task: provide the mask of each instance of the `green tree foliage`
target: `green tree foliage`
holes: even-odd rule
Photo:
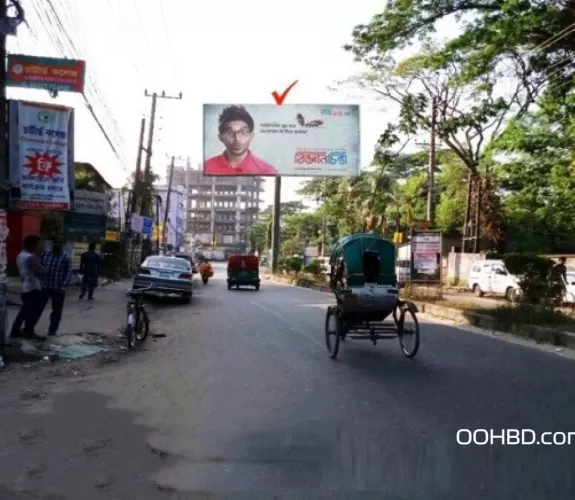
[[[284,242],[289,242],[290,250],[318,241],[313,232],[323,217],[327,221],[328,243],[343,235],[364,230],[366,216],[376,217],[378,233],[389,237],[398,224],[406,226],[408,212],[417,219],[424,218],[429,187],[427,172],[427,151],[405,152],[406,140],[430,134],[433,125],[438,141],[434,194],[436,227],[447,233],[461,232],[466,209],[469,180],[479,197],[481,234],[485,249],[510,250],[517,252],[575,252],[575,79],[575,31],[571,31],[575,18],[572,2],[545,0],[534,2],[515,0],[388,0],[384,10],[365,25],[356,26],[347,49],[366,70],[346,82],[399,107],[396,125],[386,128],[375,146],[372,164],[356,178],[316,178],[303,184],[298,194],[319,205],[313,218],[309,212],[292,205],[292,210],[282,215]],[[272,220],[263,218],[268,231]]]

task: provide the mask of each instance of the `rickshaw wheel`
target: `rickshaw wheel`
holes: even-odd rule
[[[227,289],[230,290],[232,289],[232,286],[229,282],[227,285]]]
[[[420,343],[420,333],[419,324],[416,315],[408,307],[404,307],[401,312],[399,319],[398,330],[398,336],[401,349],[405,356],[409,358],[413,358],[417,354]],[[406,325],[406,318],[410,321],[412,325]]]
[[[260,285],[258,284],[255,285],[255,290],[258,291],[259,291],[260,287]]]
[[[326,345],[330,358],[336,359],[339,350],[340,340],[340,336],[341,324],[338,316],[336,307],[331,306],[326,310],[325,329],[325,337]],[[332,316],[334,318],[335,330],[330,330],[331,324],[331,320]]]
[[[395,307],[392,312],[392,316],[396,326],[399,328],[399,320],[398,311],[400,311],[401,310],[399,305]]]

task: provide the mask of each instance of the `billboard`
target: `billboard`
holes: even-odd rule
[[[233,105],[225,104],[204,104],[203,114],[204,124],[203,136],[204,148],[204,176],[355,176],[359,174],[360,164],[360,122],[358,105],[306,105],[302,104],[278,106],[273,104]]]
[[[440,231],[428,230],[430,231],[412,231],[411,241],[412,267],[411,282],[441,282],[441,263],[442,241],[442,235]]]
[[[67,91],[80,93],[84,92],[85,61],[79,60],[51,58],[13,54],[9,54],[8,58],[7,71],[7,86],[41,89],[56,91]]]
[[[70,207],[70,191],[74,186],[74,166],[73,109],[63,106],[21,101],[10,101],[9,150],[11,204],[13,208],[36,210],[58,210],[67,211]]]

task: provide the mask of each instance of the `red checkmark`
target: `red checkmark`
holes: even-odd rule
[[[272,95],[277,105],[281,106],[289,93],[294,86],[298,83],[298,80],[296,80],[284,90],[284,92],[280,95],[275,91],[272,92]]]

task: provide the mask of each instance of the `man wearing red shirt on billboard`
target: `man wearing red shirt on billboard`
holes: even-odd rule
[[[249,149],[252,140],[254,136],[254,120],[243,106],[229,106],[223,110],[219,117],[218,138],[225,146],[226,150],[221,154],[206,161],[204,165],[204,175],[221,175],[236,176],[240,175],[253,176],[273,176],[278,175],[277,169],[263,160],[254,155]]]

